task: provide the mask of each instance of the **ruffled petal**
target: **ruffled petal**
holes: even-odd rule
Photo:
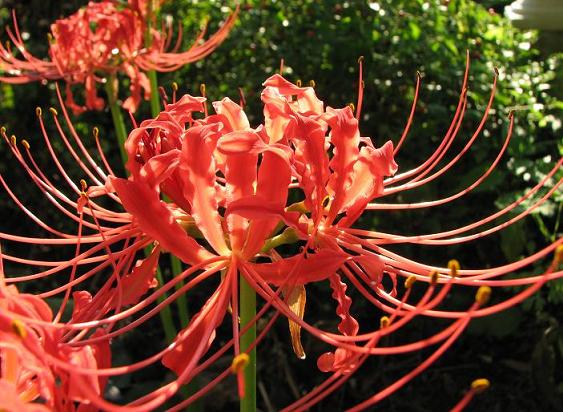
[[[214,256],[206,250],[190,237],[186,233],[176,221],[174,216],[165,203],[160,200],[157,193],[143,184],[119,178],[112,178],[112,184],[119,196],[125,209],[134,216],[136,221],[142,230],[150,237],[158,241],[162,248],[169,251],[187,264],[196,264]]]

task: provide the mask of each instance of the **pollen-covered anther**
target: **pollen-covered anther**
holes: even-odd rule
[[[439,276],[439,272],[436,270],[432,270],[430,274],[429,275],[430,279],[430,283],[433,285],[436,285],[438,282]]]
[[[361,57],[360,55],[357,61],[359,63],[363,63],[364,59],[364,58],[363,54]]]
[[[460,265],[458,261],[454,259],[453,259],[448,262],[448,268],[450,271],[451,278],[452,277],[457,277],[460,269]]]
[[[36,107],[36,115],[37,117],[41,117],[42,115],[42,111],[41,107]]]
[[[322,201],[322,205],[325,210],[329,207],[331,199],[328,195],[324,197]]]
[[[58,113],[56,109],[52,107],[50,107],[49,110],[53,116],[58,116]]]
[[[87,182],[83,179],[81,179],[80,182],[81,188],[83,192],[87,192],[86,191],[88,187]]]
[[[316,82],[314,80],[310,80],[309,82],[309,86],[313,88],[317,87],[316,86]]]
[[[556,249],[554,255],[554,265],[557,266],[563,263],[563,245],[559,245]]]
[[[352,111],[353,112],[355,111],[355,107],[354,103],[349,103],[348,106]]]
[[[21,142],[25,149],[28,150],[30,149],[30,145],[27,140],[23,139],[22,142]]]
[[[99,133],[99,129],[98,127],[94,127],[92,133],[93,133],[93,137],[96,139],[98,139]]]
[[[389,317],[385,316],[382,316],[380,319],[380,329],[382,329],[386,328],[390,325],[390,321]]]
[[[206,93],[206,87],[205,83],[202,83],[200,86],[200,91],[201,95],[205,97]]]
[[[24,339],[27,335],[27,331],[25,325],[22,321],[18,319],[14,319],[11,323],[12,330],[14,334],[15,334],[22,339]]]
[[[480,286],[477,292],[475,299],[477,303],[481,306],[487,303],[491,295],[492,291],[490,287],[486,286]]]
[[[6,133],[6,127],[2,126],[0,129],[0,134],[5,135]]]
[[[302,82],[299,78],[296,82],[296,84],[298,87],[302,87]]]
[[[173,82],[171,88],[172,86],[172,90],[174,91],[177,91],[178,90],[178,86],[177,82]]]
[[[404,285],[406,289],[410,289],[416,281],[416,276],[412,275],[405,280],[405,281]]]
[[[242,353],[236,356],[235,356],[232,362],[230,369],[233,374],[237,374],[243,370],[247,366],[250,361],[249,355],[245,353]]]
[[[15,135],[11,135],[10,137],[10,141],[13,146],[16,146],[17,143],[17,139]]]
[[[490,382],[488,379],[484,378],[474,380],[471,384],[471,389],[475,391],[475,393],[481,393],[486,390],[490,387]]]

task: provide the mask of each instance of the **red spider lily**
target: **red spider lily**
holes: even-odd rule
[[[170,26],[166,30],[146,29],[151,16],[147,16],[148,1],[129,0],[127,7],[112,1],[91,2],[86,6],[67,18],[58,20],[51,26],[49,53],[50,60],[46,61],[34,57],[26,49],[14,15],[14,30],[7,29],[7,33],[15,48],[22,56],[18,57],[8,46],[0,45],[0,81],[17,84],[40,80],[53,80],[64,79],[67,83],[67,104],[76,114],[86,110],[101,110],[105,104],[104,100],[97,95],[96,84],[108,81],[116,73],[124,73],[130,80],[130,96],[124,102],[122,107],[134,113],[140,103],[143,92],[146,100],[150,97],[150,85],[144,70],[172,71],[184,65],[200,60],[217,48],[226,37],[236,21],[238,10],[227,19],[219,30],[207,40],[203,41],[204,32],[199,34],[190,48],[185,51],[179,51],[182,39],[181,32],[175,46],[170,47],[172,32]],[[71,84],[85,84],[85,106],[80,106],[74,101],[70,88]],[[147,35],[150,35],[150,45],[147,45]]]
[[[52,329],[53,315],[49,306],[38,296],[27,294],[20,294],[14,285],[6,286],[0,263],[0,362],[1,366],[0,385],[3,394],[0,405],[4,410],[39,411],[55,410],[66,411],[75,411],[74,402],[80,403],[79,411],[88,412],[90,402],[83,388],[87,387],[89,392],[93,392],[99,395],[103,392],[107,379],[102,376],[76,374],[74,368],[96,369],[106,367],[111,364],[108,339],[95,344],[74,347],[62,329]],[[100,328],[92,336],[100,337],[105,334]]]
[[[559,267],[563,238],[521,261],[486,269],[461,269],[455,260],[440,268],[406,259],[388,249],[393,244],[447,245],[464,243],[491,234],[527,216],[560,188],[563,180],[554,178],[563,163],[561,159],[536,187],[499,212],[459,228],[437,233],[411,236],[363,230],[352,227],[358,218],[369,211],[412,209],[439,205],[459,198],[478,186],[496,167],[510,139],[514,116],[510,115],[509,133],[496,159],[473,184],[458,193],[437,201],[406,204],[381,203],[382,197],[423,185],[447,171],[466,153],[482,129],[493,101],[494,88],[482,121],[461,151],[451,156],[449,150],[458,133],[467,103],[467,68],[459,103],[448,132],[429,159],[414,169],[398,174],[394,158],[408,133],[408,126],[395,148],[389,141],[379,148],[359,133],[359,110],[325,108],[311,87],[299,87],[276,75],[266,81],[263,93],[265,123],[252,129],[241,106],[227,99],[213,103],[216,114],[208,115],[204,97],[185,96],[166,106],[157,118],[144,121],[130,133],[127,143],[129,179],[116,178],[100,150],[101,167],[85,148],[62,108],[71,138],[65,133],[55,109],[50,110],[63,142],[92,185],[74,183],[58,159],[43,126],[42,112],[37,110],[46,145],[71,195],[56,186],[36,164],[29,142],[18,144],[1,131],[18,161],[47,199],[78,226],[76,233],[58,232],[23,205],[2,178],[2,183],[19,207],[52,237],[45,239],[0,233],[4,241],[75,248],[73,258],[63,261],[33,260],[2,253],[3,259],[29,267],[40,266],[39,271],[6,279],[11,284],[69,273],[62,286],[40,293],[41,299],[63,294],[61,309],[51,325],[26,315],[21,321],[63,332],[76,346],[85,347],[122,335],[146,321],[179,296],[211,283],[215,286],[199,311],[170,346],[134,364],[102,368],[90,366],[75,369],[78,390],[93,406],[106,410],[152,410],[165,402],[183,385],[232,350],[234,362],[200,391],[170,409],[178,410],[199,398],[232,373],[240,374],[246,360],[239,347],[239,337],[249,326],[239,327],[238,274],[242,275],[264,300],[253,324],[270,310],[274,313],[254,343],[259,344],[280,313],[288,318],[293,349],[300,359],[306,356],[299,337],[303,330],[326,343],[330,350],[317,358],[318,369],[331,374],[312,391],[286,408],[290,410],[305,410],[337,389],[371,356],[409,353],[437,345],[433,353],[406,375],[353,408],[357,410],[371,406],[400,388],[428,367],[452,345],[473,318],[492,314],[517,304],[538,290],[544,283],[563,276]],[[177,379],[121,408],[103,399],[93,384],[93,376],[109,376],[132,372],[159,361],[176,373]],[[329,282],[339,321],[338,332],[320,329],[306,321],[306,287],[315,282]],[[410,325],[419,315],[451,319],[451,324],[433,335],[408,343],[384,347],[382,338]],[[188,269],[154,290],[156,264],[163,251],[178,256]],[[354,287],[382,319],[378,328],[362,325],[353,317],[349,288]],[[443,304],[444,298],[457,286],[478,287],[474,303],[465,310],[453,311]],[[556,260],[538,274],[515,279],[499,278],[536,262],[557,249]],[[513,297],[485,307],[492,287],[527,286]],[[219,348],[213,345],[215,332],[230,314],[233,338]],[[507,217],[509,212],[534,196],[538,199],[516,217]],[[59,315],[72,298],[75,307],[71,319],[64,323]],[[105,280],[92,293],[84,291],[94,276]],[[410,300],[414,282],[425,292],[415,303]],[[70,360],[47,359],[58,367],[69,369]],[[139,251],[152,244],[152,254],[138,261]],[[299,250],[291,255],[280,246],[293,243]],[[186,282],[162,301],[156,301],[182,282]],[[476,391],[472,389],[461,402],[466,404]],[[435,169],[448,155],[453,158],[441,168]],[[292,204],[289,198],[305,199]],[[490,226],[499,217],[505,221]]]

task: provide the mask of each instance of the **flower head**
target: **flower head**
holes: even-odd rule
[[[328,378],[288,408],[305,410],[343,384],[369,357],[412,352],[433,346],[436,350],[403,377],[360,403],[355,410],[374,405],[426,369],[453,344],[473,318],[499,312],[526,299],[546,282],[563,276],[559,267],[560,255],[549,267],[522,278],[500,279],[503,275],[517,271],[561,248],[562,238],[521,261],[486,269],[465,269],[455,260],[441,267],[417,262],[393,252],[393,244],[446,245],[465,243],[496,232],[527,216],[563,184],[555,178],[563,160],[532,190],[501,211],[459,228],[435,233],[408,235],[365,230],[354,227],[359,217],[373,210],[381,214],[393,210],[428,208],[453,201],[477,187],[496,167],[509,141],[513,123],[512,113],[508,133],[497,157],[470,186],[443,199],[413,203],[384,203],[382,198],[429,183],[450,169],[475,141],[484,124],[493,100],[496,75],[489,103],[476,131],[458,153],[449,153],[466,108],[468,68],[452,126],[429,159],[410,170],[400,172],[395,161],[408,129],[395,145],[389,141],[379,146],[360,134],[359,110],[326,108],[312,87],[299,87],[277,74],[266,80],[261,97],[264,104],[264,122],[252,128],[242,106],[227,98],[213,103],[215,114],[208,114],[205,97],[186,95],[168,104],[156,118],[143,121],[130,132],[127,144],[129,178],[115,176],[100,150],[103,167],[97,165],[72,127],[70,139],[59,126],[62,140],[89,179],[77,186],[60,165],[59,171],[68,185],[71,195],[56,187],[35,164],[29,142],[21,145],[1,131],[16,158],[49,200],[76,224],[76,233],[61,233],[44,222],[22,205],[22,210],[54,236],[44,239],[2,234],[3,240],[74,248],[74,257],[64,262],[39,261],[3,254],[4,259],[50,269],[7,279],[14,283],[70,272],[64,284],[43,293],[44,297],[64,293],[63,306],[72,298],[75,308],[68,323],[58,319],[51,328],[68,330],[74,344],[85,347],[117,337],[139,326],[180,296],[200,287],[207,291],[198,311],[170,345],[138,363],[103,369],[103,376],[128,373],[159,361],[177,375],[175,380],[133,402],[141,410],[152,410],[173,396],[180,386],[224,356],[232,358],[228,366],[196,394],[171,408],[176,411],[208,392],[218,382],[233,373],[240,375],[247,362],[238,340],[248,327],[239,323],[239,275],[263,298],[257,316],[251,323],[272,313],[253,345],[259,344],[280,313],[288,319],[293,351],[302,360],[307,355],[300,334],[307,333],[326,343],[327,352],[317,354],[317,366]],[[306,288],[324,281],[333,293],[335,328],[321,329],[308,320]],[[408,343],[382,347],[381,338],[407,327],[420,316],[450,319],[450,323],[435,334]],[[183,260],[185,271],[155,287],[157,260],[166,252]],[[459,285],[476,288],[472,303],[463,310],[453,310],[444,304],[445,297]],[[355,316],[350,290],[373,306],[372,321],[364,325]],[[487,303],[492,287],[527,286],[506,301]],[[79,389],[96,407],[111,409],[90,381]],[[507,218],[509,212],[547,186],[550,178],[556,183],[519,215]],[[217,329],[226,322],[232,329],[232,338],[219,347],[213,344]],[[87,292],[91,277],[101,274],[105,277]],[[83,379],[100,373],[78,370]],[[148,245],[152,251],[147,257],[139,253]],[[421,292],[416,302],[411,295],[413,288]],[[58,112],[51,111],[54,120],[59,127]],[[65,362],[72,363],[74,356],[69,352]],[[2,180],[15,202],[20,202]],[[42,111],[37,111],[44,132]],[[98,357],[103,366],[109,357]],[[52,149],[55,164],[61,165]]]
[[[8,34],[15,48],[22,56],[18,57],[11,48],[0,44],[0,81],[11,83],[22,83],[40,80],[55,80],[64,79],[67,83],[67,106],[77,113],[86,110],[101,110],[105,105],[105,101],[97,95],[96,84],[109,81],[114,74],[121,73],[130,79],[130,96],[124,101],[123,108],[135,113],[143,94],[147,100],[150,95],[150,84],[145,72],[149,70],[172,71],[184,65],[201,59],[208,55],[225,39],[236,20],[237,12],[233,13],[224,23],[222,27],[206,41],[202,41],[203,33],[199,35],[192,46],[187,51],[179,51],[180,43],[170,49],[172,31],[168,28],[165,32],[148,25],[152,17],[149,13],[149,4],[154,2],[131,0],[125,5],[109,0],[97,2],[91,2],[69,17],[58,20],[52,24],[49,39],[49,60],[45,61],[34,57],[26,49],[14,15],[14,31],[8,30]],[[85,105],[81,106],[74,101],[70,88],[71,84],[83,84],[85,88]]]
[[[0,386],[3,395],[0,404],[4,410],[33,411],[63,410],[74,411],[73,402],[90,405],[89,394],[93,393],[99,396],[103,392],[107,379],[102,376],[98,377],[94,374],[97,369],[109,366],[111,362],[110,358],[109,343],[107,339],[93,345],[73,346],[69,334],[62,328],[53,327],[53,313],[45,301],[38,296],[30,294],[20,294],[15,285],[6,285],[0,258]],[[76,373],[77,368],[94,371],[86,376]],[[103,330],[99,329],[92,336],[104,336]]]

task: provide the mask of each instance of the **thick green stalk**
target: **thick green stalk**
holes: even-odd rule
[[[157,74],[155,70],[151,70],[146,73],[149,79],[151,91],[150,105],[151,109],[151,113],[153,117],[157,117],[161,110],[158,87]]]
[[[155,70],[151,70],[146,73],[149,79],[151,92],[150,95],[150,99],[151,113],[154,118],[159,114],[161,109],[160,105],[159,96],[158,86],[157,75]],[[156,7],[155,9],[152,0],[148,2],[147,19],[147,26],[145,34],[145,46],[150,48],[152,41],[152,34],[151,30],[153,21],[151,19],[152,17],[157,18],[159,10]]]
[[[245,396],[240,401],[240,412],[256,412],[256,369],[257,364],[256,355],[256,349],[254,348],[248,352],[249,358],[249,362],[243,371],[245,387]],[[240,319],[241,329],[244,329],[245,325],[251,322],[256,315],[256,293],[241,274],[240,279]],[[254,325],[249,328],[247,332],[241,335],[240,340],[240,346],[241,352],[246,351],[256,339],[256,326]]]
[[[151,92],[150,95],[150,105],[152,118],[156,118],[159,114],[161,109],[157,75],[156,70],[151,70],[146,73],[149,80]],[[189,316],[187,308],[187,300],[185,294],[180,294],[176,300],[180,324],[180,328],[185,328],[189,322]],[[147,15],[149,16],[145,38],[145,46],[149,48],[152,42],[151,26],[152,24],[150,16],[158,17],[158,9],[153,8],[153,2],[149,0]],[[187,386],[182,388],[181,391],[186,398],[195,393],[201,388],[197,378],[193,378]],[[177,257],[171,254],[170,260],[172,276],[175,277],[183,271],[181,262]],[[187,411],[192,412],[203,412],[203,405],[201,401],[198,401],[187,407]],[[163,320],[163,324],[168,342],[172,342],[176,335],[175,327],[173,330],[173,336],[169,337],[169,332],[167,329],[167,325]],[[174,286],[177,291],[184,286],[184,282],[180,281]],[[159,283],[162,284],[162,278],[159,271]],[[170,312],[170,307],[165,308]]]
[[[127,154],[124,145],[127,138],[127,133],[121,108],[120,107],[117,101],[117,81],[115,75],[113,75],[106,79],[105,88],[111,113],[122,160],[124,165],[127,163]]]
[[[179,318],[181,327],[184,328],[189,324],[189,318],[187,308],[187,300],[185,294],[178,295],[176,302],[178,307],[179,313]],[[170,258],[172,273],[174,277],[178,275],[183,271],[181,263],[179,259],[175,255],[170,255]],[[184,281],[180,281],[175,285],[175,289],[178,290],[184,285]]]
[[[157,117],[161,110],[159,98],[157,75],[156,71],[152,70],[147,72],[150,83],[151,90],[150,99],[151,115],[155,118]],[[179,312],[181,327],[186,327],[189,321],[187,309],[187,301],[185,295],[181,294],[176,301]],[[182,272],[182,268],[181,263],[178,258],[173,255],[170,256],[171,267],[173,276],[176,276]],[[175,286],[176,290],[177,290],[184,286],[184,282],[180,281]]]
[[[151,91],[151,96],[150,103],[152,116],[156,118],[160,112],[161,109],[159,100],[157,76],[156,71],[152,70],[147,73],[150,81]],[[185,295],[181,294],[176,301],[179,312],[181,327],[186,327],[189,321],[187,309],[187,301]],[[173,255],[170,255],[172,274],[174,277],[182,272],[182,268],[181,263],[178,258]],[[177,290],[184,286],[184,282],[180,281],[175,286],[176,290]]]
[[[105,83],[105,87],[111,113],[123,163],[127,163],[127,154],[124,147],[124,144],[127,138],[127,133],[121,108],[118,103],[117,98],[117,81],[115,76],[111,76]],[[167,342],[171,343],[177,334],[176,329],[174,325],[170,308],[166,306],[159,313],[164,330]],[[157,268],[156,276],[160,286],[163,284],[163,280],[160,268]],[[151,247],[147,247],[145,250],[145,255],[148,256],[151,252]],[[158,298],[158,303],[160,303],[167,297],[163,295]]]
[[[169,343],[173,342],[177,334],[176,328],[173,322],[171,310],[169,306],[165,306],[159,313],[164,330],[165,334],[166,341]],[[157,267],[156,277],[159,285],[164,285],[162,274],[160,268],[161,267]],[[157,298],[157,302],[160,303],[166,299],[166,293]]]

